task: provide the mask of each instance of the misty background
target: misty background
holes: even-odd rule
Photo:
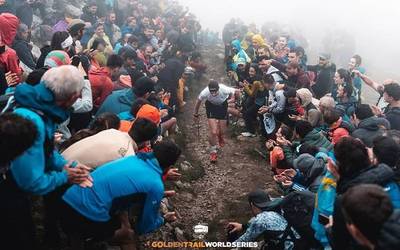
[[[308,43],[307,51],[309,63],[317,63],[317,53],[323,52],[322,39],[330,32],[332,36],[340,41],[340,36],[335,36],[339,31],[352,34],[354,38],[355,46],[354,52],[362,57],[363,63],[367,70],[367,74],[380,81],[389,78],[400,80],[400,50],[399,46],[400,38],[400,1],[392,0],[300,0],[247,0],[243,1],[225,0],[178,0],[181,4],[190,8],[190,12],[194,13],[200,21],[202,28],[217,31],[221,35],[223,27],[232,18],[239,18],[247,25],[254,22],[259,30],[264,22],[275,22],[286,25],[289,30],[295,30],[306,38]],[[338,67],[348,67],[339,63]],[[349,60],[353,54],[349,54]]]

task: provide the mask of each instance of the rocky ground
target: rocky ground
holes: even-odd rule
[[[241,129],[235,126],[231,126],[226,142],[217,164],[210,164],[209,157],[207,135],[207,121],[204,106],[200,112],[201,120],[199,125],[194,124],[192,116],[197,95],[207,84],[209,79],[217,79],[226,83],[223,59],[223,48],[214,46],[202,49],[203,59],[210,66],[205,77],[191,86],[187,99],[187,104],[183,113],[178,117],[181,134],[176,136],[176,140],[183,148],[183,160],[178,166],[183,175],[182,180],[169,187],[177,190],[177,195],[169,200],[169,207],[178,213],[179,218],[177,222],[165,226],[157,233],[141,239],[143,243],[156,240],[169,241],[179,241],[194,240],[193,227],[199,223],[208,225],[209,232],[204,239],[208,241],[226,241],[225,225],[230,221],[237,221],[246,222],[251,216],[247,199],[247,193],[256,188],[266,189],[273,196],[278,196],[271,174],[266,162],[256,150],[261,150],[261,143],[258,138],[250,139],[241,138],[238,134]],[[143,249],[149,249],[145,245]]]

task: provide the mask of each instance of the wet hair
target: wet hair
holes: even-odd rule
[[[338,171],[341,177],[341,179],[350,178],[360,171],[369,167],[371,164],[366,146],[358,139],[350,137],[343,137],[335,144],[334,149],[334,154],[336,158],[338,167]]]
[[[298,155],[304,154],[307,153],[313,156],[316,156],[320,151],[318,147],[317,146],[306,143],[303,144],[302,143],[299,149]]]
[[[123,63],[123,59],[119,56],[115,54],[113,54],[109,56],[107,60],[107,67],[112,68],[118,68],[122,67]]]
[[[292,140],[293,138],[293,130],[291,128],[284,124],[283,123],[280,127],[281,131],[281,133],[283,136],[284,137],[288,140]]]
[[[398,168],[398,164],[400,159],[400,147],[398,143],[393,139],[389,137],[385,136],[379,136],[373,140],[373,151],[379,163],[383,163],[391,167],[392,168]]]
[[[351,85],[352,81],[351,75],[349,71],[343,68],[341,68],[337,70],[337,74],[338,73],[340,78],[345,80],[343,81],[348,84],[350,83]]]
[[[342,209],[346,223],[348,224],[352,224],[373,244],[375,245],[380,235],[380,232],[384,224],[392,214],[394,210],[390,196],[385,192],[383,188],[377,185],[367,184],[361,184],[347,190],[343,196],[342,203]]]
[[[62,48],[62,43],[71,35],[66,31],[58,31],[54,33],[51,40],[51,45],[50,45],[52,50],[64,50],[64,48]]]
[[[101,114],[94,119],[90,124],[88,129],[83,129],[79,131],[73,135],[67,140],[62,143],[58,149],[62,152],[75,143],[81,140],[94,135],[102,131],[109,129],[116,129],[118,130],[120,126],[120,120],[118,116],[112,113],[110,113],[106,112]]]
[[[400,85],[397,83],[391,83],[384,86],[384,93],[385,93],[389,96],[393,98],[395,101],[399,101],[400,99]]]
[[[37,128],[33,122],[16,114],[12,113],[5,113],[0,116],[0,147],[1,153],[0,162],[0,166],[8,163],[12,161],[19,156],[33,145],[38,135]]]
[[[357,54],[352,57],[353,58],[354,58],[356,62],[356,66],[360,66],[362,62],[362,60],[361,56],[360,56]]]
[[[274,84],[275,82],[275,80],[271,74],[263,74],[262,78],[262,82],[268,84]]]
[[[128,133],[133,140],[138,144],[152,139],[157,135],[158,131],[158,126],[153,122],[148,119],[144,118],[137,118],[133,123]]]
[[[339,112],[335,109],[327,109],[323,114],[323,119],[326,124],[330,126],[331,125],[339,120],[341,116]]]
[[[142,106],[147,104],[151,105],[151,104],[147,99],[141,98],[137,98],[133,103],[130,110],[130,113],[135,117]]]
[[[107,45],[106,41],[102,38],[98,38],[100,37],[96,38],[95,38],[90,49],[95,50],[97,50],[99,45],[101,44],[102,45],[105,47]]]
[[[294,131],[295,129],[296,134],[298,134],[300,138],[303,138],[309,133],[313,130],[313,128],[310,122],[303,120],[298,120],[297,122],[296,120]]]
[[[208,83],[208,87],[211,91],[211,89],[218,90],[219,88],[219,83],[215,80],[210,80],[209,85]]]
[[[136,81],[133,87],[133,91],[136,96],[139,97],[144,97],[145,95],[154,91],[154,86],[155,84],[153,80],[146,76],[143,76]]]
[[[30,73],[29,74],[25,82],[33,86],[39,84],[43,75],[47,72],[48,68],[47,67],[43,67],[43,68],[36,69],[34,70]]]
[[[371,108],[368,104],[359,104],[356,108],[355,110],[355,114],[357,118],[357,119],[362,120],[369,118],[374,116],[374,115]]]
[[[176,163],[179,158],[181,154],[181,150],[178,146],[178,145],[173,142],[169,140],[163,140],[163,141],[156,143],[153,147],[153,151],[156,158],[158,162],[164,171]]]

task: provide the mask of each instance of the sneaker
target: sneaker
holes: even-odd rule
[[[240,134],[244,137],[256,137],[256,135],[249,132],[244,132]]]
[[[219,135],[218,137],[218,141],[219,145],[221,148],[224,147],[225,143],[223,136]]]
[[[211,152],[210,155],[210,162],[212,163],[216,163],[217,161],[217,152]]]

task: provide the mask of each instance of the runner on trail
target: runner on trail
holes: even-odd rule
[[[194,114],[194,118],[197,122],[199,118],[199,109],[202,101],[205,101],[207,119],[208,119],[209,134],[210,152],[210,161],[214,164],[217,160],[217,155],[218,147],[224,147],[224,135],[227,127],[228,109],[228,101],[235,98],[235,89],[219,83],[214,80],[210,80],[208,86],[202,91],[198,97],[195,107]]]

